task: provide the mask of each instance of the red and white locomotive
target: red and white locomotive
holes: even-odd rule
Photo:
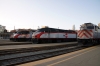
[[[84,45],[92,45],[100,42],[100,28],[96,25],[92,23],[85,23],[81,25],[80,29],[77,33],[77,36],[78,42],[83,44]]]
[[[36,31],[34,30],[27,30],[24,29],[20,30],[15,31],[17,32],[12,33],[11,37],[10,35],[10,40],[15,41],[31,41],[33,31],[34,32]]]
[[[47,28],[43,28],[39,29],[33,33],[32,38],[32,42],[35,43],[42,43],[49,42],[47,43],[57,42],[61,42],[72,41],[76,41],[77,39],[77,35],[76,31],[72,30],[65,30],[61,29],[51,28],[45,27]]]

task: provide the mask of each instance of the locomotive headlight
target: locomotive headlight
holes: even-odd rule
[[[33,33],[32,36],[32,38],[35,38],[36,33]]]
[[[35,38],[35,36],[36,35],[32,34],[32,38]]]

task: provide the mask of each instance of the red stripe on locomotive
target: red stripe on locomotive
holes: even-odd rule
[[[35,34],[35,38],[40,38],[41,35],[45,33],[43,32],[40,33],[36,35]]]
[[[92,38],[92,35],[89,31],[85,30],[85,32],[87,32]]]
[[[19,38],[17,37],[21,34],[18,34],[13,37],[15,38]]]
[[[83,31],[84,30],[80,31],[79,31],[78,35],[80,36]]]
[[[87,34],[85,33],[82,34],[87,37],[88,38],[89,38]]]

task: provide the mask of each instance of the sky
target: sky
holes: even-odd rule
[[[5,28],[8,30],[13,30],[15,25],[15,29],[24,28],[29,29],[29,28],[33,29],[37,29],[38,27],[39,25],[39,27],[44,26],[48,26],[54,28],[58,28],[59,26],[59,29],[72,29],[72,26],[75,25],[75,29],[78,30],[81,24],[85,23],[90,22],[94,24],[98,25],[99,22],[100,24],[100,0],[0,0],[0,24],[7,27]]]

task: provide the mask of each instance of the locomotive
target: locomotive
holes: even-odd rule
[[[10,39],[12,41],[31,41],[33,31],[34,32],[36,31],[34,30],[19,30],[15,31],[15,32],[11,34]]]
[[[72,41],[76,41],[77,39],[77,32],[73,30],[65,30],[56,28],[52,28],[46,27],[45,28],[41,28],[36,30],[32,35],[32,43],[43,43],[47,42],[45,43],[59,42],[63,42]]]
[[[81,25],[80,28],[80,29],[77,33],[77,39],[78,43],[80,43],[85,46],[90,46],[96,44],[100,42],[100,30],[99,26],[96,25],[92,23],[85,23]]]

